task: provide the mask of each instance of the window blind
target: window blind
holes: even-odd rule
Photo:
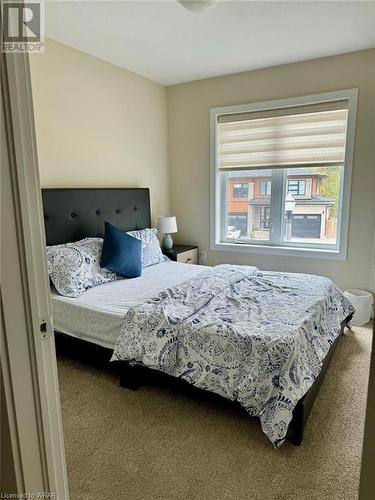
[[[348,109],[348,101],[336,101],[330,103],[281,109],[223,115],[218,117],[218,169],[223,170],[265,168],[280,168],[290,166],[326,166],[344,163]]]

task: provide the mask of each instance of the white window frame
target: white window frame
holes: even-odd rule
[[[355,130],[358,89],[351,89],[324,93],[313,95],[259,102],[248,104],[210,108],[210,249],[214,250],[247,253],[257,253],[277,255],[296,256],[342,260],[346,260],[347,256],[349,216],[353,157],[354,152]],[[218,162],[218,138],[217,129],[218,117],[225,114],[231,114],[278,109],[331,102],[341,100],[348,100],[348,115],[346,145],[343,175],[341,177],[341,191],[340,195],[341,207],[337,230],[337,245],[335,249],[329,248],[310,248],[306,245],[300,246],[296,243],[288,243],[288,247],[272,244],[273,241],[244,243],[221,242],[221,238],[223,221],[222,220],[221,200],[224,193],[220,181]],[[279,201],[277,196],[285,196],[282,192],[273,191],[272,195],[271,210]],[[284,175],[285,170],[272,169],[272,180],[275,176]],[[281,223],[281,218],[276,218],[273,222],[273,227],[278,230],[275,226]]]

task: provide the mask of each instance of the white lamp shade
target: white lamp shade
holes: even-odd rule
[[[177,228],[176,217],[174,216],[159,216],[158,219],[158,228],[159,232],[164,233],[176,233],[178,229]]]

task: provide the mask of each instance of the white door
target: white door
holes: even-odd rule
[[[23,493],[34,494],[36,498],[45,493],[62,500],[69,500],[67,482],[52,323],[47,270],[46,266],[44,233],[35,136],[28,54],[1,54],[1,88],[2,92],[1,121],[1,321],[1,367],[14,469],[14,490],[8,493]]]

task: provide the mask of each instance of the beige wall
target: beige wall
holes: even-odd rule
[[[197,243],[203,249],[207,249],[208,264],[214,264],[226,262],[255,264],[263,269],[282,270],[321,274],[329,277],[342,287],[370,287],[371,248],[375,218],[375,49],[359,52],[204,80],[168,87],[171,209],[178,219],[179,232],[176,241],[187,243]],[[350,216],[348,259],[344,261],[266,255],[258,254],[248,254],[232,252],[209,251],[209,107],[248,103],[265,100],[300,96],[351,88],[359,88],[359,95]]]
[[[169,184],[167,138],[167,91],[165,87],[142,77],[51,40],[47,40],[45,53],[31,56],[31,68],[41,183],[43,187],[150,187],[153,220],[158,215],[169,213]]]

